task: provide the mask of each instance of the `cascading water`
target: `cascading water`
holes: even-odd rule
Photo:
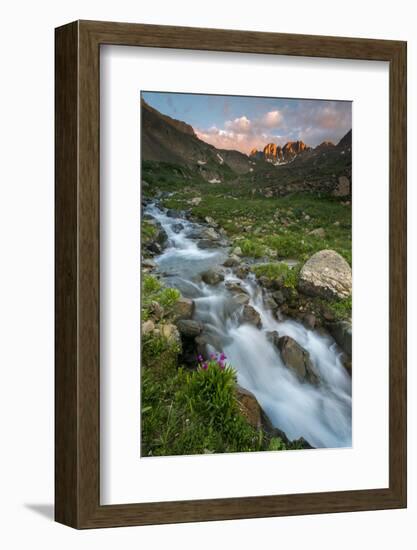
[[[155,260],[162,275],[170,286],[178,288],[184,296],[194,299],[196,305],[194,318],[204,323],[204,330],[215,351],[224,351],[230,363],[237,372],[239,384],[253,393],[273,424],[285,432],[290,439],[296,439],[302,436],[314,447],[351,447],[351,380],[341,362],[341,352],[331,337],[306,328],[300,323],[293,320],[278,321],[263,304],[262,291],[252,276],[242,280],[236,277],[230,269],[225,269],[225,280],[214,287],[201,281],[200,274],[208,269],[222,264],[229,253],[226,248],[200,249],[192,237],[202,227],[183,218],[167,216],[166,212],[153,203],[146,206],[145,213],[156,219],[168,236],[168,247]],[[283,363],[279,351],[267,338],[267,331],[277,331],[280,336],[290,336],[309,352],[313,364],[319,374],[321,382],[318,386],[300,382]],[[232,282],[239,283],[250,297],[249,303],[259,312],[262,322],[261,330],[249,324],[240,324],[236,303],[226,286]]]

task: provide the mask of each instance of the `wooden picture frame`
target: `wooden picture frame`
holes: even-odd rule
[[[331,37],[86,21],[77,21],[56,29],[56,297],[56,329],[55,474],[56,487],[55,520],[75,528],[92,528],[277,516],[402,508],[406,506],[406,132],[406,42]],[[100,46],[104,44],[331,58],[384,61],[389,62],[390,100],[389,233],[389,488],[316,493],[115,505],[100,505],[99,492],[100,483],[99,452],[100,439],[99,270],[99,58]]]

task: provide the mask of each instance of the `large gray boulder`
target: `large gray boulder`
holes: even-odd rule
[[[279,337],[278,346],[281,352],[281,356],[286,367],[290,369],[297,377],[302,382],[308,382],[312,384],[317,384],[319,381],[319,376],[311,360],[308,352],[303,348],[292,338],[288,336],[284,336],[280,338]]]
[[[305,263],[300,272],[298,286],[300,292],[312,296],[316,296],[328,299],[337,299],[346,298],[350,296],[352,292],[352,272],[350,267],[346,260],[339,254],[332,250],[321,250],[315,254]]]

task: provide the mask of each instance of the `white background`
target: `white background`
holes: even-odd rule
[[[348,549],[370,547],[415,549],[417,502],[416,456],[417,430],[417,340],[414,336],[417,329],[416,291],[417,265],[417,232],[416,151],[417,42],[412,1],[352,2],[338,6],[332,1],[299,0],[296,5],[258,4],[243,0],[226,2],[218,0],[199,5],[186,0],[140,3],[124,0],[76,0],[52,3],[17,1],[2,4],[0,115],[1,125],[1,183],[0,220],[1,226],[0,345],[2,377],[0,388],[1,425],[0,516],[2,520],[0,541],[6,549],[30,547],[52,549],[90,548],[94,545],[102,549],[149,547],[153,548],[224,548],[231,545],[246,548],[276,545],[294,548]],[[77,18],[233,28],[273,31],[400,39],[409,41],[409,264],[409,509],[405,510],[168,526],[77,532],[51,522],[53,495],[53,69],[53,27]]]
[[[101,306],[101,500],[103,504],[248,496],[325,491],[382,488],[388,486],[388,143],[388,63],[339,60],[325,60],[253,55],[171,51],[117,46],[103,48],[101,52],[101,193],[100,197],[101,247]],[[292,97],[327,98],[353,101],[353,312],[353,448],[281,453],[268,452],[177,457],[139,458],[139,366],[140,362],[139,279],[140,249],[138,225],[139,221],[139,91],[152,89],[160,90]],[[381,160],[376,165],[369,153],[367,145],[371,141]],[[368,321],[377,309],[371,332]],[[369,285],[372,270],[379,274]],[[378,194],[378,209],[373,208]],[[374,223],[369,224],[369,209]]]

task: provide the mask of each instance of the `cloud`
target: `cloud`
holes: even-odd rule
[[[230,131],[234,131],[242,133],[248,133],[251,131],[251,127],[252,125],[250,120],[245,116],[240,116],[242,117],[236,118],[233,120],[227,120],[225,123],[225,128]]]
[[[260,125],[265,127],[266,128],[277,128],[282,123],[283,119],[282,113],[280,111],[276,110],[275,111],[271,111],[265,114],[260,120]]]
[[[282,146],[288,141],[301,139],[307,144],[313,147],[326,140],[338,142],[341,138],[351,127],[351,102],[345,102],[307,100],[300,100],[293,103],[289,103],[279,110],[271,110],[251,119],[245,115],[225,120],[223,128],[213,127],[206,129],[195,129],[198,136],[203,140],[219,148],[230,149],[236,149],[247,154],[254,148],[261,150],[268,143],[272,142]]]

